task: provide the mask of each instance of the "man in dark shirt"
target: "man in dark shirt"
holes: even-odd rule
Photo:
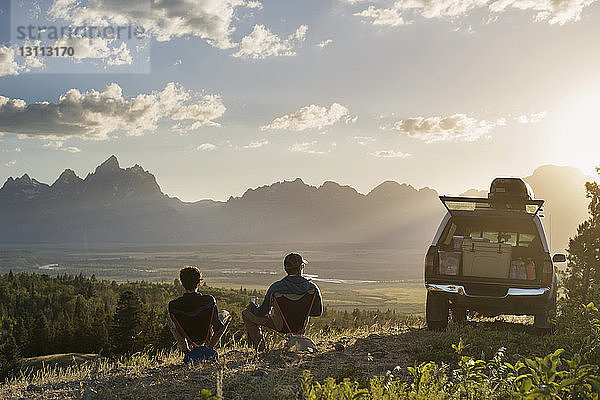
[[[184,352],[188,352],[194,345],[205,345],[212,347],[216,344],[228,327],[230,320],[229,312],[223,310],[219,313],[216,305],[216,301],[214,297],[210,295],[206,295],[196,292],[202,280],[202,273],[195,267],[187,266],[180,270],[180,280],[186,292],[180,297],[169,302],[168,308],[169,312],[169,326],[173,335],[177,342],[178,348]],[[195,337],[199,327],[192,324],[208,323],[206,321],[194,321],[185,326],[178,320],[176,315],[181,314],[192,316],[206,310],[214,308],[214,311],[207,314],[212,316],[212,323],[211,328],[206,337]]]
[[[302,271],[307,262],[298,254],[292,253],[286,256],[284,260],[284,268],[287,274],[283,279],[272,284],[269,288],[261,305],[259,306],[251,302],[242,313],[242,317],[244,321],[247,331],[249,344],[260,350],[264,349],[264,344],[262,334],[259,327],[263,326],[277,331],[271,312],[272,306],[272,298],[274,293],[289,294],[304,294],[312,290],[316,291],[316,296],[309,316],[320,316],[323,310],[321,294],[317,285],[302,276]]]

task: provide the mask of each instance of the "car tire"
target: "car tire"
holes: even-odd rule
[[[449,310],[449,305],[448,300],[445,296],[438,294],[427,292],[426,311],[426,321],[429,330],[442,331],[446,329],[448,324]]]
[[[537,335],[546,335],[552,333],[553,329],[553,325],[548,321],[548,316],[549,318],[548,312],[539,313],[534,315],[534,327]]]
[[[467,319],[467,311],[465,307],[456,306],[452,308],[452,320],[453,322],[458,324],[462,324],[466,323]]]
[[[548,310],[539,313],[534,315],[534,327],[538,335],[543,335],[551,333],[554,331],[554,324],[549,320],[550,312],[555,312],[556,310],[557,293],[556,282],[556,278],[555,276],[554,284],[552,288],[553,290],[548,306]]]

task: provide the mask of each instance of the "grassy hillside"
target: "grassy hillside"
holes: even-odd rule
[[[183,364],[181,354],[171,351],[143,351],[127,357],[94,359],[69,367],[46,367],[35,372],[25,372],[5,383],[0,389],[0,398],[52,399],[57,398],[119,399],[200,398],[221,394],[226,399],[293,399],[384,398],[389,399],[412,398],[555,398],[551,397],[528,397],[524,394],[534,389],[555,390],[562,385],[562,398],[598,398],[590,392],[600,390],[600,380],[597,376],[597,366],[583,367],[587,363],[597,364],[599,360],[598,341],[598,310],[590,306],[574,315],[559,317],[557,332],[547,336],[537,336],[529,318],[514,318],[507,320],[474,320],[463,326],[452,324],[447,332],[431,332],[423,328],[423,321],[418,318],[396,318],[395,322],[380,320],[347,330],[313,329],[310,335],[317,343],[317,352],[297,353],[285,351],[280,340],[273,340],[267,352],[257,353],[232,340],[219,349],[220,362],[188,366]],[[565,352],[537,362],[535,357],[543,357],[561,348]],[[552,375],[552,367],[562,372]],[[356,395],[364,388],[362,397]]]

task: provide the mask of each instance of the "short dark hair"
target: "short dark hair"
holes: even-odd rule
[[[290,253],[285,257],[284,262],[284,269],[289,275],[298,274],[302,268],[305,262],[301,255],[294,253]]]
[[[180,280],[183,286],[187,290],[195,290],[202,279],[202,274],[197,267],[191,266],[186,266],[180,270]]]

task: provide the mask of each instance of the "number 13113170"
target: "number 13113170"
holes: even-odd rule
[[[73,57],[75,52],[73,47],[49,47],[27,46],[19,47],[19,52],[20,56],[26,57],[31,56],[40,56],[69,57]]]

